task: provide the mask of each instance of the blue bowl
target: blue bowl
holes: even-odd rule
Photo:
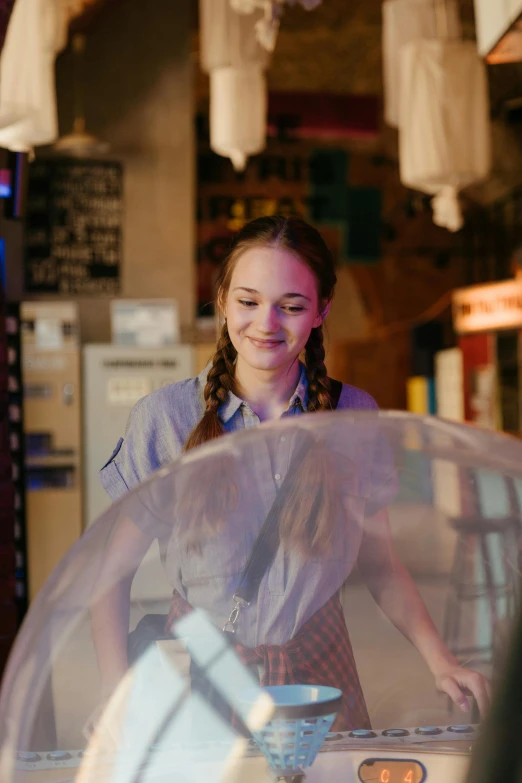
[[[309,685],[287,685],[283,686],[269,686],[261,689],[269,694],[274,703],[274,710],[270,721],[260,730],[253,732],[253,737],[265,756],[271,769],[280,776],[298,773],[313,763],[335,718],[342,700],[342,692],[334,687]],[[245,694],[242,700],[245,705],[256,700],[255,692]]]

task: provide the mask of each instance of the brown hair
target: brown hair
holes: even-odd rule
[[[274,246],[292,253],[306,264],[315,276],[320,304],[324,308],[332,298],[336,282],[335,264],[332,255],[318,231],[298,217],[267,216],[249,222],[239,231],[223,264],[218,281],[217,305],[223,309],[236,262],[244,252],[254,247]],[[321,553],[331,547],[331,523],[335,513],[332,466],[324,449],[321,455],[311,452],[304,458],[295,485],[287,487],[286,502],[280,517],[280,535],[283,542],[291,543],[307,555]],[[203,417],[190,434],[185,444],[185,451],[221,436],[224,430],[218,415],[219,406],[226,401],[228,393],[234,390],[234,376],[237,353],[231,341],[225,321],[203,392],[206,405]],[[312,329],[305,347],[305,362],[308,385],[308,411],[326,411],[332,409],[329,380],[324,362],[323,330],[321,326]],[[198,524],[194,519],[190,546],[197,545]],[[222,528],[223,520],[216,520],[216,528]],[[205,526],[208,533],[208,521]]]
[[[266,216],[249,222],[239,231],[223,264],[218,281],[217,303],[219,308],[223,309],[236,262],[244,252],[254,247],[265,246],[274,246],[292,253],[307,265],[316,278],[320,303],[324,306],[332,299],[336,282],[335,264],[332,255],[318,231],[299,217]],[[230,339],[225,321],[207,378],[204,394],[206,405],[205,413],[186,441],[185,450],[191,449],[223,434],[223,428],[218,415],[219,406],[226,401],[228,393],[234,389],[234,367],[237,353]],[[322,326],[312,329],[305,347],[305,361],[308,385],[308,411],[331,410],[330,386],[324,362],[325,355]]]

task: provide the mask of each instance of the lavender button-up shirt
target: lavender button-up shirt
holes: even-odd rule
[[[178,544],[173,531],[172,514],[165,508],[135,521],[153,537],[157,537],[166,553],[166,567],[168,580],[192,605],[206,610],[215,624],[222,626],[230,611],[234,589],[276,493],[288,470],[292,453],[292,430],[282,425],[279,433],[246,446],[237,463],[240,491],[239,506],[224,531],[203,541],[200,553],[188,552]],[[378,479],[372,480],[373,465],[368,460],[361,472],[365,477],[347,491],[340,514],[345,519],[349,514],[351,525],[341,524],[337,527],[338,542],[330,556],[304,562],[299,555],[280,548],[262,581],[256,601],[243,612],[237,632],[238,641],[249,646],[265,643],[282,644],[295,635],[303,624],[340,588],[357,560],[365,515],[383,507],[397,490],[390,452],[378,459]],[[131,413],[126,432],[100,474],[103,487],[115,501],[157,471],[180,458],[187,437],[201,418],[205,407],[203,395],[208,367],[197,377],[161,388],[139,401]],[[260,420],[245,401],[230,392],[226,401],[218,410],[225,431],[232,432],[259,426]],[[343,385],[337,410],[376,410],[377,406],[370,394],[349,385]],[[305,369],[302,365],[299,382],[282,419],[307,413],[308,396]],[[204,493],[205,485],[197,488]]]

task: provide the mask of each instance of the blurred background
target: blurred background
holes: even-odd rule
[[[198,374],[212,356],[217,326],[212,302],[215,279],[232,235],[244,222],[264,214],[299,214],[322,231],[339,264],[339,287],[327,324],[327,365],[331,376],[368,390],[383,408],[433,414],[514,434],[521,433],[522,225],[522,0],[200,0],[0,0],[0,278],[3,316],[0,320],[0,672],[26,608],[63,554],[109,503],[96,476],[123,432],[133,403],[153,389]]]

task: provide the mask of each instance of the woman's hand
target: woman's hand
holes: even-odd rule
[[[111,752],[117,748],[125,747],[125,740],[123,731],[128,718],[128,705],[129,695],[132,688],[132,679],[130,678],[120,684],[118,689],[109,696],[103,697],[89,716],[83,727],[82,732],[89,745],[96,753],[101,754],[106,751]]]
[[[419,651],[434,677],[438,690],[446,694],[464,711],[470,711],[469,693],[475,698],[482,716],[487,712],[491,697],[491,687],[489,681],[478,672],[462,667],[448,649],[433,622],[424,604],[413,579],[398,557],[393,545],[388,516],[386,510],[382,510],[375,515],[366,519],[358,560],[359,569],[378,605],[395,626]]]
[[[481,716],[484,717],[490,705],[491,697],[491,685],[488,679],[478,672],[454,663],[435,675],[436,688],[440,691],[447,694],[453,701],[458,706],[465,712],[470,710],[470,704],[466,694],[471,694],[475,699],[478,705]]]
[[[105,711],[107,704],[107,700],[102,700],[93,710],[87,719],[82,729],[82,733],[86,740],[90,740],[98,726]]]

